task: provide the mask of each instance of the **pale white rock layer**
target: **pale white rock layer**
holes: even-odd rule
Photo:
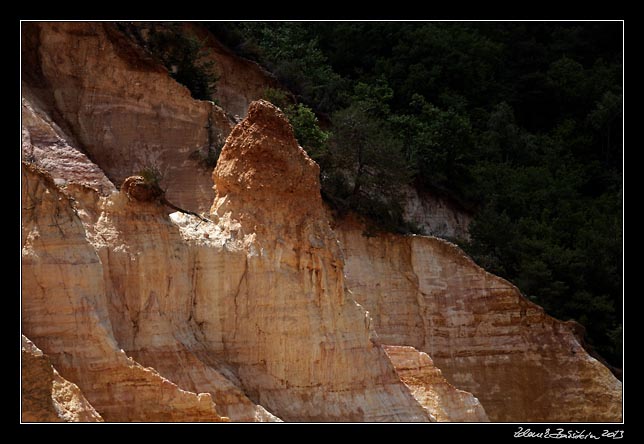
[[[456,388],[443,377],[441,370],[436,367],[432,359],[425,352],[420,352],[413,347],[385,345],[384,348],[395,367],[398,374],[403,382],[409,386],[414,396],[438,422],[490,422],[480,401],[470,393]]]
[[[87,400],[77,386],[60,376],[57,370],[52,366],[48,357],[26,337],[22,335],[21,341],[22,347],[21,370],[21,421],[26,422],[102,422],[103,418],[99,414]]]
[[[400,192],[402,196],[401,202],[403,210],[402,218],[416,229],[419,234],[429,235],[449,239],[460,239],[465,240],[469,239],[469,226],[472,220],[472,215],[460,208],[457,204],[445,197],[429,191],[421,191],[410,185],[400,187]]]

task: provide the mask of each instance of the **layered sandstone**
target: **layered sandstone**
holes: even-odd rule
[[[107,313],[116,342],[127,354],[143,365],[151,368],[186,391],[209,394],[217,405],[218,411],[235,421],[275,421],[279,419],[251,401],[244,393],[232,367],[218,357],[208,345],[196,314],[198,298],[207,296],[199,277],[202,273],[219,273],[214,264],[225,264],[234,270],[239,264],[239,259],[229,258],[222,250],[209,249],[203,258],[186,242],[168,215],[169,210],[156,200],[149,201],[128,197],[126,187],[122,187],[122,192],[107,198],[99,198],[88,189],[72,190],[80,208],[80,216],[86,229],[87,238],[95,250],[103,267],[105,291],[108,300]],[[189,216],[201,225],[202,220]]]
[[[60,376],[47,357],[29,339],[22,335],[22,348],[21,371],[22,384],[21,397],[21,418],[23,422],[103,422],[102,418],[85,398],[78,387]]]
[[[24,159],[37,165],[46,170],[59,185],[65,185],[69,183],[80,183],[93,187],[103,194],[108,194],[115,191],[115,187],[100,168],[95,164],[76,146],[71,137],[62,130],[39,105],[38,99],[33,95],[28,87],[24,87],[22,98],[22,155]]]
[[[429,419],[397,377],[384,352],[369,341],[368,316],[352,302],[340,310],[350,312],[337,342],[329,313],[314,318],[303,328],[327,331],[312,349],[313,360],[296,379],[280,377],[282,367],[294,364],[270,355],[275,347],[289,348],[288,343],[265,325],[269,339],[259,340],[260,348],[253,345],[258,326],[248,324],[243,345],[236,327],[243,319],[229,302],[235,299],[251,266],[245,257],[254,254],[255,245],[241,251],[227,224],[222,225],[227,246],[201,249],[201,239],[183,239],[163,208],[152,202],[134,202],[115,190],[106,179],[116,184],[146,165],[158,166],[165,175],[162,186],[167,189],[167,199],[195,212],[212,203],[211,173],[200,168],[193,155],[213,139],[208,127],[225,127],[211,103],[197,101],[109,23],[24,23],[23,28],[25,115],[23,154],[32,163],[23,167],[23,257],[24,331],[44,349],[61,372],[80,387],[106,420],[219,420],[212,398],[223,413],[236,420],[278,420],[258,404],[265,396],[274,410],[286,412],[286,419]],[[332,385],[336,367],[344,367],[354,353],[342,347],[365,347],[370,372],[358,376],[360,366],[346,366],[357,372]],[[66,174],[63,150],[51,150],[54,145],[64,146],[89,173]],[[333,270],[341,279],[328,289],[338,300],[343,298],[341,271]],[[315,176],[316,212],[322,214],[315,166],[308,176]],[[299,362],[305,355],[302,345],[296,352],[288,351],[288,358]],[[356,315],[363,331],[357,342],[352,338]],[[371,389],[375,393],[363,403],[351,402]],[[225,320],[226,332],[208,331],[220,321]],[[298,268],[286,281],[302,280]],[[49,139],[33,137],[43,127]],[[228,275],[213,275],[211,270],[228,269]],[[295,287],[280,293],[298,295]],[[292,328],[293,316],[283,322]],[[328,260],[334,263],[337,246]],[[287,144],[296,144],[290,132]],[[287,384],[287,393],[275,395]],[[310,379],[306,372],[321,373]]]
[[[207,40],[220,70],[219,99],[230,113],[248,116],[230,133],[213,176],[199,158],[232,130],[222,110],[209,102],[197,101],[112,23],[27,23],[23,25],[23,130],[22,213],[22,330],[47,356],[25,345],[22,387],[36,400],[22,420],[191,421],[386,421],[486,421],[486,414],[494,421],[615,421],[621,419],[621,384],[580,346],[569,325],[552,319],[508,283],[480,269],[453,245],[433,238],[386,235],[364,238],[360,224],[344,221],[332,232],[319,194],[319,168],[297,144],[283,114],[265,101],[250,103],[271,82],[259,71]],[[463,238],[469,220],[444,202],[413,195],[406,203],[406,217],[433,234]],[[169,201],[194,212],[211,211],[211,221],[178,211],[172,214],[158,194],[146,199],[143,179],[131,179],[117,192],[123,181],[146,166],[156,166],[164,175],[161,184]]]
[[[153,369],[143,367],[124,352],[115,339],[109,314],[112,303],[106,295],[104,277],[110,273],[104,268],[101,259],[90,242],[79,216],[79,211],[70,196],[61,191],[50,175],[28,163],[22,169],[22,331],[43,350],[63,377],[77,385],[91,404],[106,421],[220,421],[224,419],[217,412],[210,394],[184,391]],[[86,191],[98,197],[95,191],[87,187]]]
[[[351,220],[346,220],[336,227],[346,258],[345,268],[347,283],[353,297],[370,311],[381,341],[385,344],[411,346],[429,354],[448,381],[458,388],[470,392],[478,398],[492,421],[591,421],[601,422],[620,421],[622,417],[622,385],[607,368],[589,355],[578,342],[570,326],[545,314],[542,308],[530,302],[510,283],[483,270],[451,243],[431,237],[384,234],[374,237],[364,237],[361,225]]]
[[[212,216],[217,224],[182,213],[171,214],[158,200],[131,199],[123,192],[102,196],[89,186],[70,184],[62,190],[49,175],[30,164],[23,165],[23,330],[48,354],[63,376],[76,383],[99,413],[108,421],[218,421],[224,416],[239,421],[277,420],[304,421],[427,421],[432,419],[400,380],[383,349],[378,344],[367,313],[344,293],[341,251],[324,215],[319,189],[317,165],[298,147],[288,123],[277,109],[264,101],[251,106],[248,117],[231,136],[214,175],[218,191]]]
[[[403,382],[410,388],[414,396],[430,413],[439,422],[490,422],[484,409],[478,400],[472,394],[456,388],[443,377],[441,370],[434,365],[433,361],[426,353],[420,352],[412,347],[386,345],[384,349],[394,365],[398,374]]]
[[[239,251],[237,264],[230,258],[223,264],[209,268],[227,276],[226,281],[211,275],[205,282],[196,316],[213,348],[220,348],[227,361],[235,365],[247,393],[286,421],[426,421],[430,418],[401,383],[383,349],[377,344],[368,314],[344,292],[343,262],[336,238],[326,218],[319,190],[319,168],[296,143],[292,129],[282,113],[268,102],[258,101],[251,104],[246,119],[233,129],[213,175],[217,194],[210,216],[218,222],[218,230],[209,234],[209,242]]]
[[[232,129],[222,109],[210,102],[194,100],[187,89],[169,77],[166,69],[149,58],[139,47],[118,31],[115,24],[96,22],[24,22],[22,26],[23,89],[35,97],[60,128],[75,139],[73,145],[84,151],[115,185],[144,168],[155,167],[163,174],[161,185],[167,192],[169,200],[184,208],[197,212],[207,211],[212,202],[211,170],[200,161],[210,149],[220,149],[218,145]],[[44,165],[53,174],[65,166],[62,156],[54,166],[51,161]]]

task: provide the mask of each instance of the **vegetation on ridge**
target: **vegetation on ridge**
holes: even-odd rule
[[[459,242],[481,266],[516,283],[525,294],[560,319],[574,318],[586,326],[590,344],[614,365],[622,366],[622,24],[618,22],[388,23],[362,22],[358,23],[216,22],[204,25],[221,40],[244,57],[253,58],[275,74],[303,106],[313,109],[326,124],[327,142],[310,151],[320,164],[323,193],[333,206],[350,208],[371,217],[388,227],[404,231],[397,193],[400,183],[411,183],[445,194],[475,213],[470,242]]]
[[[168,22],[147,22],[137,23],[119,22],[119,26],[125,33],[134,37],[151,55],[165,66],[172,78],[188,88],[193,98],[212,101],[218,77],[214,69],[215,63],[211,60],[206,60],[209,53],[202,41],[186,32],[180,23]]]

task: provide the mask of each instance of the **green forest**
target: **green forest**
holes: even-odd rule
[[[574,319],[586,327],[586,342],[614,367],[622,368],[623,87],[622,22],[210,22],[203,25],[237,54],[260,63],[280,81],[284,90],[267,90],[264,97],[279,106],[290,119],[299,142],[320,165],[323,197],[337,212],[356,211],[380,229],[406,233],[418,231],[403,220],[398,190],[403,182],[440,194],[474,215],[469,240],[454,239],[478,264],[516,284],[524,294],[560,320]]]

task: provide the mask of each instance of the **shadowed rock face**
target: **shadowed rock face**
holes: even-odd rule
[[[468,230],[473,216],[462,209],[452,201],[435,193],[418,190],[414,186],[405,185],[400,188],[402,197],[403,219],[418,229],[418,233],[449,239],[470,239]]]
[[[48,115],[67,140],[67,147],[59,146],[58,151],[69,159],[79,157],[78,151],[83,152],[99,167],[114,185],[121,184],[126,178],[148,166],[155,166],[163,175],[160,185],[166,190],[168,199],[181,207],[196,212],[207,211],[213,200],[211,170],[203,167],[195,153],[204,152],[218,139],[225,139],[232,128],[223,111],[211,102],[193,100],[186,88],[172,79],[164,68],[118,31],[114,23],[90,22],[34,22],[23,24],[23,90],[30,106],[35,110]],[[58,156],[57,162],[43,140],[31,137],[36,147],[35,161],[53,174],[65,168],[65,157]],[[65,174],[66,180],[96,187],[97,179],[86,174],[83,178],[79,171],[75,174]],[[24,127],[31,129],[36,126],[29,123]]]
[[[203,59],[214,62],[214,69],[218,77],[214,97],[224,110],[229,114],[237,116],[241,119],[245,117],[252,102],[263,97],[267,88],[283,88],[275,78],[256,63],[239,57],[223,45],[202,27],[194,23],[184,23],[184,30],[200,39],[209,53]]]

